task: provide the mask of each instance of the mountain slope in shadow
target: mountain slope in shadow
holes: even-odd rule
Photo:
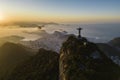
[[[111,44],[112,45],[120,48],[120,37],[114,39],[110,41],[109,40],[109,44]]]
[[[120,72],[120,67],[114,63],[111,59],[106,56],[105,53],[100,50],[96,44],[88,41],[84,38],[77,38],[74,36],[70,36],[68,39],[63,45],[61,49],[60,56],[60,61],[59,59],[60,66],[59,64],[60,72],[60,80],[119,80]]]
[[[30,58],[31,58],[33,53],[29,51],[23,46],[19,44],[16,44],[8,42],[6,43],[0,47],[0,80],[6,80],[9,76],[9,74],[10,76],[12,72],[17,65],[20,64]]]
[[[40,49],[38,53],[36,53],[38,54],[32,57],[32,58],[28,60],[23,63],[22,64],[22,65],[17,66],[17,67],[12,74],[8,80],[58,80],[59,78],[59,66],[58,66],[59,64],[58,59],[59,61],[59,56],[56,52],[50,51],[44,49]]]

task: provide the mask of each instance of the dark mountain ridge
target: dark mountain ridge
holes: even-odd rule
[[[0,67],[0,80],[119,80],[120,72],[120,67],[111,60],[108,56],[109,55],[113,55],[114,57],[113,53],[115,50],[116,55],[119,55],[119,52],[117,53],[116,49],[112,47],[111,47],[107,44],[97,44],[90,42],[85,38],[77,38],[76,36],[72,35],[63,43],[63,44],[60,51],[60,56],[59,54],[55,52],[50,50],[40,49],[38,50],[40,51],[35,54],[34,52],[31,52],[31,49],[24,46],[20,44],[8,43],[10,42],[5,43],[4,45],[0,47]],[[107,52],[107,53],[104,52],[108,51]],[[1,54],[5,54],[3,55],[1,55]]]
[[[70,36],[72,37],[69,37],[67,41],[66,40],[62,47],[60,53],[60,61],[59,59],[60,67],[59,65],[60,71],[60,80],[119,80],[120,72],[120,67],[114,63],[111,59],[106,56],[105,53],[100,50],[97,45],[93,43],[88,41],[84,38],[77,38],[74,36]]]
[[[8,79],[8,78],[17,65],[18,65],[25,61],[29,59],[33,56],[34,53],[27,50],[26,49],[25,47],[19,44],[16,44],[8,42],[6,43],[0,47],[0,80],[4,80]]]
[[[8,80],[58,80],[59,76],[59,66],[58,66],[59,64],[58,59],[59,61],[59,56],[56,52],[50,51],[44,49],[40,49],[38,53],[30,59],[26,61],[21,65],[17,66],[17,67],[13,72],[11,76]]]
[[[111,44],[112,45],[120,48],[120,37],[114,39],[110,41],[109,40],[109,44]]]

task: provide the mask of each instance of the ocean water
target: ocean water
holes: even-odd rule
[[[120,37],[120,23],[116,23],[112,24],[114,23],[96,24],[77,24],[73,23],[71,24],[67,24],[51,25],[46,25],[42,30],[44,30],[50,34],[51,34],[55,31],[65,31],[69,34],[73,34],[78,35],[77,27],[78,28],[80,27],[83,28],[81,35],[84,37],[86,37],[92,40],[98,40],[98,42],[106,42],[113,39],[113,38]],[[40,31],[42,31],[37,28],[22,28],[17,26],[13,26],[3,27],[1,25],[0,30],[0,37],[2,37],[14,35],[22,36],[26,38],[28,40],[35,40],[39,38],[41,38],[39,37],[43,35],[29,34],[25,32],[32,32],[30,33],[34,32],[39,33]]]

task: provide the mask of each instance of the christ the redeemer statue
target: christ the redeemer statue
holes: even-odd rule
[[[78,32],[78,38],[81,38],[81,32],[82,28],[78,27],[80,28],[77,28]]]

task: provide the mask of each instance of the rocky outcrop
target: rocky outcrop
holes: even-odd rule
[[[93,43],[88,41],[84,38],[79,39],[74,36],[70,36],[72,37],[69,37],[67,41],[64,43],[63,44],[63,45],[60,52],[59,68],[60,70],[60,80],[118,80],[118,79],[120,75],[120,69],[118,65],[114,64],[112,60],[107,57],[98,47],[97,45]]]

